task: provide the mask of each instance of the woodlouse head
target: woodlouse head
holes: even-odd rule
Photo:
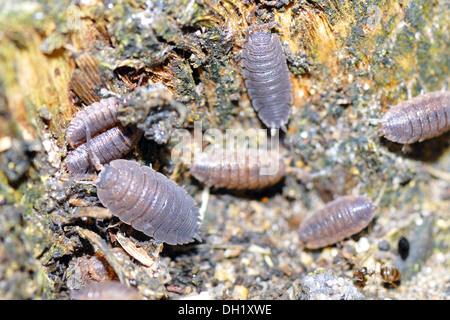
[[[107,164],[106,164],[99,174],[98,177],[96,184],[98,188],[105,189],[110,187],[115,183],[116,179],[117,173],[116,169],[111,166]]]
[[[263,30],[259,31],[256,31],[251,33],[250,36],[251,41],[255,44],[260,45],[266,45],[270,43],[272,38],[272,34],[270,30]]]

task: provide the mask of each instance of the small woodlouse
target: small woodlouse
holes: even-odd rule
[[[364,196],[344,196],[326,204],[324,208],[307,218],[301,223],[298,229],[298,237],[307,248],[311,249],[315,249],[327,246],[341,241],[365,228],[373,218],[375,214],[375,207],[371,199]]]
[[[416,142],[420,142],[440,135],[450,130],[450,92],[434,92],[419,96],[407,101],[403,101],[386,112],[381,121],[381,125],[380,136],[384,136],[387,139],[398,143],[409,144]]]
[[[199,210],[194,199],[181,187],[163,175],[146,166],[142,166],[134,161],[119,159],[105,165],[99,174],[96,184],[98,196],[102,204],[121,220],[136,229],[157,240],[171,244],[181,244],[191,242],[196,239],[200,241],[199,230],[201,222]]]
[[[96,135],[96,134],[111,128],[117,124],[117,115],[118,103],[115,97],[110,97],[112,98],[103,99],[88,106],[78,112],[70,122],[66,134],[66,139],[72,148],[74,148],[86,141],[86,127],[87,125],[92,136]]]
[[[258,26],[250,27],[247,30],[245,42],[243,49],[243,75],[249,98],[260,119],[267,127],[272,129],[272,135],[275,130],[280,128],[285,132],[290,113],[290,106],[293,102],[292,95],[292,90],[286,60],[279,38],[266,29],[274,24],[270,23]]]
[[[195,159],[190,172],[196,179],[209,186],[217,188],[222,188],[242,190],[262,189],[275,184],[283,178],[286,172],[286,165],[277,153],[264,150],[252,149],[245,149],[241,152],[224,149],[219,149],[213,148],[205,152],[199,157]]]
[[[91,139],[91,149],[94,155],[97,156],[101,164],[105,164],[112,160],[119,158],[130,151],[136,144],[142,135],[142,131],[129,128],[125,128],[118,126],[110,129],[98,135]],[[79,146],[68,154],[65,161],[65,165],[68,170],[69,176],[73,176],[79,174],[84,174],[94,167],[88,152],[87,144],[86,143]]]

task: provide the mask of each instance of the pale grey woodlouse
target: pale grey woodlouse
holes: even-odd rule
[[[97,109],[88,109],[89,113],[84,113],[71,124],[76,128],[71,131],[81,140],[86,142],[75,149],[67,156],[65,164],[68,169],[69,175],[83,174],[91,167],[95,167],[100,172],[95,183],[99,200],[107,208],[122,221],[157,240],[171,244],[181,244],[200,240],[199,231],[201,219],[195,200],[181,187],[161,174],[146,166],[140,166],[136,161],[120,160],[114,160],[126,153],[134,146],[142,135],[142,131],[125,128],[118,124],[91,139],[91,128],[96,132],[101,131],[103,127],[94,122],[103,112],[94,114]],[[112,122],[114,112],[107,109],[110,104],[103,104],[106,113],[112,116],[106,117],[111,126],[116,124]],[[84,138],[80,137],[84,134]]]
[[[90,130],[91,135],[96,135],[96,134],[111,128],[117,124],[117,117],[118,103],[115,97],[111,97],[106,99],[103,99],[88,106],[78,112],[72,119],[69,124],[66,134],[66,140],[73,149],[84,142],[86,138],[86,125]]]
[[[267,28],[272,26],[276,23],[269,23],[258,26],[252,26],[248,27],[242,53],[243,63],[243,75],[248,95],[256,112],[261,121],[273,132],[277,129],[287,130],[286,125],[289,119],[290,113],[290,107],[293,101],[292,96],[292,90],[286,60],[279,38],[271,33]]]
[[[440,135],[450,130],[450,92],[432,92],[400,103],[388,110],[381,120],[381,125],[380,136],[384,136],[387,139],[398,143],[409,144],[416,142],[420,142]]]
[[[98,197],[103,205],[122,221],[130,225],[134,228],[157,240],[171,244],[182,244],[191,242],[195,240],[200,240],[199,231],[201,223],[199,210],[194,199],[181,187],[171,180],[147,166],[142,166],[134,161],[119,159],[105,165],[99,174],[96,183]]]
[[[116,126],[98,135],[91,139],[91,149],[94,154],[99,160],[101,164],[104,164],[119,158],[130,151],[137,143],[142,135],[142,131],[129,128],[125,128],[121,126]],[[64,164],[68,171],[70,177],[77,175],[87,173],[89,170],[94,168],[94,164],[88,152],[89,151],[86,142],[70,152],[67,156]]]
[[[344,196],[328,203],[325,207],[307,218],[301,223],[298,229],[298,237],[307,249],[315,249],[327,246],[339,242],[352,235],[357,233],[366,227],[374,217],[375,213],[375,206],[370,198],[363,196]]]
[[[119,158],[130,151],[137,143],[142,135],[142,131],[132,127],[124,127],[120,125],[117,119],[118,102],[115,97],[111,97],[92,104],[79,111],[70,122],[66,134],[66,139],[71,146],[76,148],[67,155],[64,166],[66,167],[70,176],[84,174],[94,167],[89,155],[87,146],[85,142],[90,138],[91,150],[99,160],[102,165],[112,160]]]
[[[190,170],[191,175],[201,182],[216,188],[221,188],[241,190],[253,190],[262,189],[275,184],[282,180],[286,172],[286,167],[284,161],[280,158],[278,153],[264,150],[252,149],[245,149],[241,151],[212,148],[195,159]]]

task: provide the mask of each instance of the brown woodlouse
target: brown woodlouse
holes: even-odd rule
[[[245,149],[241,151],[211,148],[201,156],[195,159],[190,172],[196,179],[209,186],[217,188],[223,188],[241,190],[253,190],[262,189],[277,183],[283,178],[286,172],[286,167],[284,162],[277,153],[264,150],[252,149]]]
[[[88,126],[90,132],[93,136],[101,132],[114,127],[117,123],[117,115],[118,103],[115,97],[111,97],[106,99],[103,99],[88,106],[78,112],[70,122],[66,134],[66,139],[72,148],[74,148],[86,141],[86,126]]]
[[[98,196],[102,204],[121,220],[136,229],[157,240],[171,244],[181,244],[191,242],[195,240],[200,240],[199,231],[201,221],[199,211],[195,201],[184,189],[163,175],[146,166],[142,166],[134,161],[119,159],[105,165],[99,174],[96,183]]]
[[[327,246],[341,241],[365,228],[373,218],[375,214],[375,207],[371,199],[364,196],[344,196],[326,204],[324,208],[307,218],[301,223],[298,229],[298,237],[307,248],[311,249],[315,249]]]
[[[419,96],[407,101],[403,101],[386,112],[381,121],[381,125],[380,136],[384,136],[387,139],[398,143],[409,144],[416,142],[420,142],[440,135],[450,130],[450,92],[434,92]]]
[[[290,106],[293,102],[292,95],[292,90],[286,60],[279,38],[266,29],[277,23],[268,23],[258,26],[248,27],[246,34],[245,43],[243,49],[243,75],[248,95],[259,118],[274,134],[274,130],[281,128],[284,132],[290,115]]]
[[[118,126],[110,129],[90,139],[91,143],[91,149],[94,155],[99,159],[101,164],[104,164],[115,159],[119,158],[130,151],[136,144],[142,135],[142,131],[129,128],[125,128]],[[65,166],[68,170],[69,176],[73,177],[75,175],[84,174],[94,167],[94,165],[88,152],[87,144],[86,143],[79,146],[68,154],[65,161]]]

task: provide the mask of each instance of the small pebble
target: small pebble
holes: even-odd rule
[[[390,247],[390,246],[389,242],[385,240],[381,240],[378,244],[378,249],[382,251],[389,251]]]
[[[355,251],[358,253],[360,253],[368,251],[370,247],[370,244],[366,237],[361,237],[358,242],[355,243]]]
[[[240,285],[235,285],[234,289],[233,290],[233,299],[240,300],[247,300],[248,290],[245,286]]]

